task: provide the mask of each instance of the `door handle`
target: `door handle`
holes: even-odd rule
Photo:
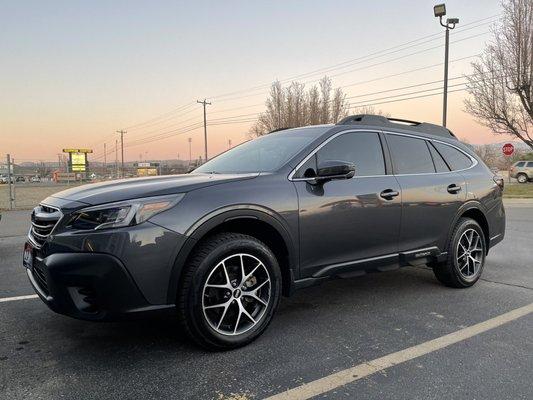
[[[386,200],[392,200],[392,199],[400,194],[399,192],[392,189],[385,189],[387,190],[383,190],[380,194],[380,198],[381,197]]]
[[[456,185],[457,184],[451,184],[447,187],[447,191],[451,194],[455,194],[461,191],[461,187]]]

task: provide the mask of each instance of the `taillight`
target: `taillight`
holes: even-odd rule
[[[503,177],[495,176],[494,175],[493,180],[500,188],[502,191],[504,188],[504,181]]]

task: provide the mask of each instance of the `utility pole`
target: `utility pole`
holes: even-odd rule
[[[435,17],[439,17],[440,25],[446,28],[445,33],[445,50],[444,73],[443,103],[443,108],[442,125],[446,128],[447,118],[447,105],[448,83],[448,70],[449,48],[449,31],[455,28],[455,27],[459,22],[459,18],[448,18],[444,24],[443,22],[443,18],[446,14],[446,9],[445,4],[439,4],[434,7],[434,13]]]
[[[104,143],[104,179],[106,174],[107,176],[107,167],[106,154],[107,156],[106,151],[106,143]]]
[[[118,130],[117,133],[120,133],[121,147],[121,177],[124,178],[124,145],[123,138],[125,133],[127,133],[126,131],[122,130]]]
[[[118,141],[116,138],[115,145],[115,175],[117,179],[118,177]]]
[[[12,187],[13,183],[12,184],[11,165],[11,161],[10,154],[7,154],[7,163],[8,179],[9,189],[8,193],[9,197],[9,209],[12,210],[13,208],[13,201],[14,199]]]
[[[230,139],[228,139],[228,149],[231,149],[232,145],[232,140]]]
[[[206,162],[208,159],[208,154],[207,135],[207,131],[206,112],[206,107],[207,105],[211,105],[211,103],[206,101],[206,99],[202,101],[197,100],[197,104],[198,103],[203,105],[204,126],[204,140],[205,148],[204,152],[205,160]]]
[[[192,138],[190,137],[188,138],[189,150],[189,166],[190,166],[192,159],[191,152]]]

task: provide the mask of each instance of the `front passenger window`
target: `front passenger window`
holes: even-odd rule
[[[356,176],[372,176],[385,174],[385,163],[380,139],[378,134],[374,132],[361,132],[357,131],[343,134],[333,139],[321,148],[300,167],[294,177],[297,178],[307,178],[316,176],[317,165],[324,161],[341,161],[350,162],[355,165]]]

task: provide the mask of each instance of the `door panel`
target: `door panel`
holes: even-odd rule
[[[398,243],[401,215],[401,197],[400,186],[393,175],[374,177],[358,177],[347,180],[337,180],[328,182],[323,185],[312,185],[304,181],[294,182],[298,193],[300,213],[300,265],[302,277],[310,276],[326,265],[347,262],[394,253],[398,253]],[[381,192],[388,189],[398,192],[398,196],[392,197],[388,200],[380,196]]]
[[[453,172],[438,174],[429,174],[396,176],[402,191],[402,219],[399,248],[400,252],[422,248],[436,246],[443,252],[451,223],[460,207],[466,199],[466,183],[462,174]],[[447,188],[453,184],[461,188],[457,193],[450,193]]]

